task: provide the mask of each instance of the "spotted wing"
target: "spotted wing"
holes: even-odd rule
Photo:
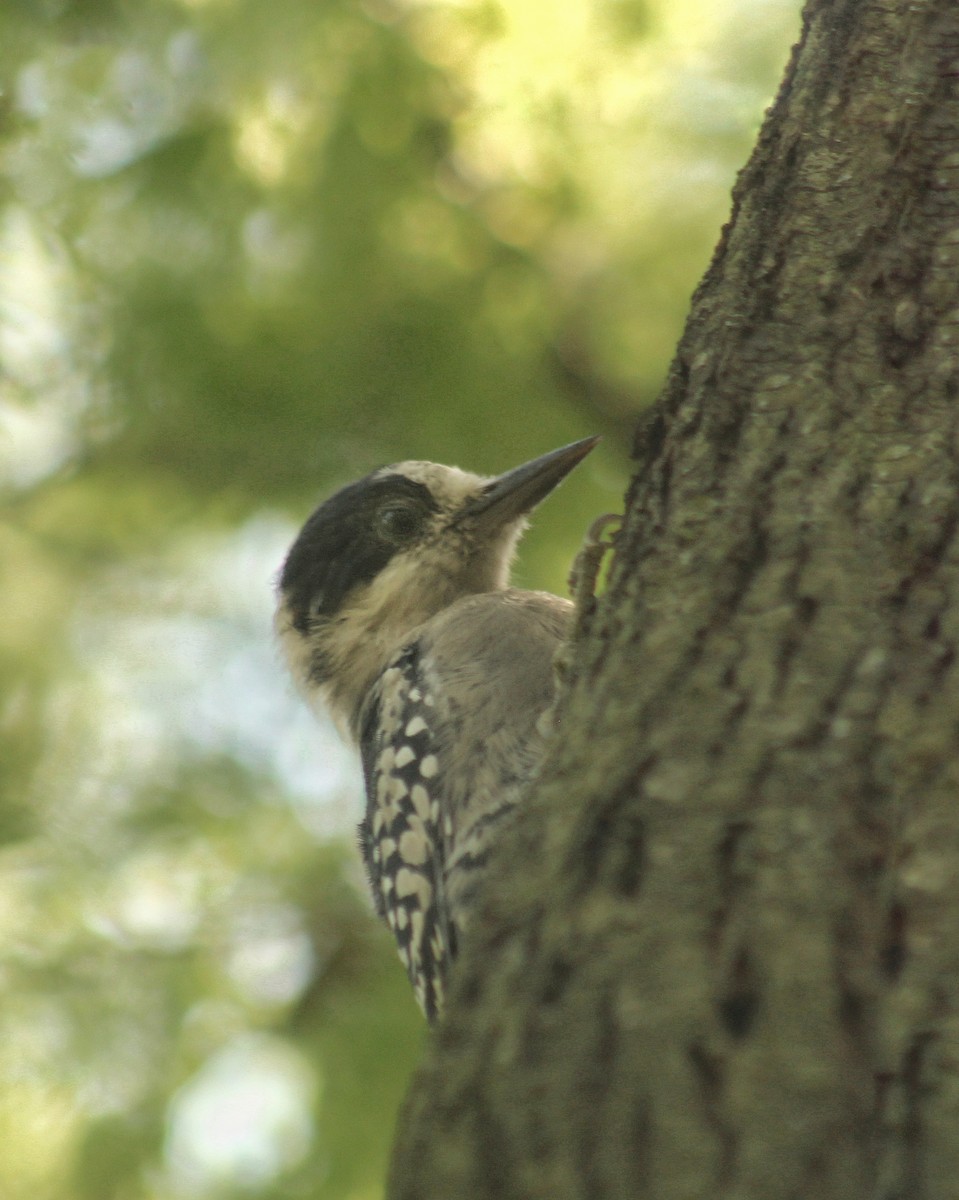
[[[381,675],[364,710],[360,740],[367,796],[366,816],[360,826],[360,842],[377,910],[391,928],[418,1001],[430,1022],[442,1008],[445,978],[455,946],[444,893],[444,850],[440,825],[442,775],[431,728],[435,703],[425,686],[420,667],[419,647],[415,645],[405,648]]]

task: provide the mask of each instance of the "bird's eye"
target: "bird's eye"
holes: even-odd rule
[[[402,543],[413,537],[419,529],[420,521],[420,514],[407,505],[391,504],[380,509],[376,516],[376,529],[386,540],[396,543]]]

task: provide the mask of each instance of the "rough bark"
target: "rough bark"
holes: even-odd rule
[[[609,584],[578,643],[562,715],[564,733],[502,861],[488,921],[460,961],[452,1005],[411,1093],[398,1130],[390,1195],[396,1200],[506,1197],[934,1200],[959,1195],[959,459],[959,5],[953,0],[813,0],[780,93],[735,191],[732,217],[694,304],[662,401],[637,442],[639,464]]]

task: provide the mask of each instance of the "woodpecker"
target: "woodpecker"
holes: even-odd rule
[[[358,835],[376,908],[391,929],[421,1008],[431,1023],[441,1012],[450,964],[466,931],[488,859],[541,757],[555,688],[553,658],[569,626],[573,604],[552,594],[509,587],[510,566],[530,513],[597,444],[596,436],[570,444],[491,479],[432,462],[408,461],[382,468],[336,492],[310,515],[287,555],[279,579],[276,631],[293,678],[313,707],[324,710],[360,752],[367,804]]]

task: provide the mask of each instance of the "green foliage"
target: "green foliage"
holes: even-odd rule
[[[0,1055],[0,1194],[11,1200],[135,1200],[181,1196],[377,1197],[395,1109],[424,1033],[390,943],[370,914],[350,832],[360,810],[355,766],[288,693],[269,641],[271,579],[297,523],[323,491],[384,461],[425,456],[491,472],[593,431],[608,442],[538,517],[521,562],[520,582],[561,590],[578,535],[593,514],[618,506],[632,414],[653,397],[725,210],[727,190],[776,77],[797,17],[787,0],[744,0],[723,16],[699,0],[580,0],[558,6],[537,0],[18,0],[0,6],[0,494],[0,913],[4,1010]]]

